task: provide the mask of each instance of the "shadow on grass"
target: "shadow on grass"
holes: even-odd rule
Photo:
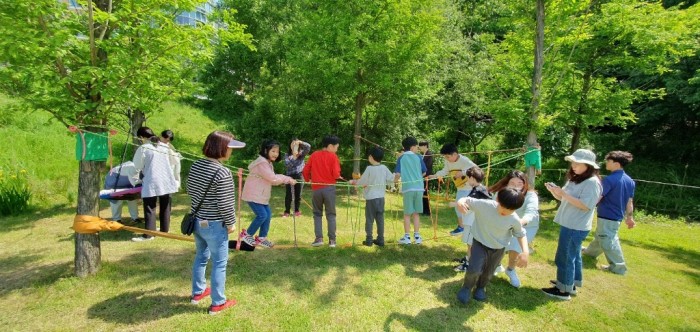
[[[66,204],[59,204],[49,207],[43,208],[33,207],[29,210],[24,212],[21,214],[13,216],[2,216],[0,224],[0,233],[10,232],[24,229],[31,228],[36,221],[47,218],[51,218],[59,215],[75,213],[75,207],[69,206]]]
[[[621,240],[622,243],[627,246],[637,247],[642,249],[654,251],[675,262],[683,264],[693,270],[697,271],[700,264],[700,251],[693,250],[670,244],[664,245],[646,243],[642,243],[635,241],[625,240]],[[689,276],[696,284],[700,284],[700,273],[682,270],[680,272]]]
[[[33,288],[50,285],[62,278],[72,276],[72,262],[68,262],[47,264],[40,264],[39,262],[43,256],[32,254],[23,253],[19,255],[0,259],[0,266],[4,267],[0,273],[0,280],[3,280],[0,284],[0,296],[4,295],[14,290],[26,288]]]
[[[147,291],[137,291],[124,293],[96,304],[89,308],[87,312],[89,318],[96,318],[115,323],[131,325],[140,324],[147,322],[171,317],[179,314],[203,311],[203,308],[191,305],[189,297],[185,296],[162,295],[158,293],[159,289]],[[125,314],[125,310],[129,312]]]

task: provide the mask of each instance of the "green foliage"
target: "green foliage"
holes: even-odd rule
[[[134,109],[149,112],[159,108],[165,97],[191,93],[193,79],[197,68],[210,59],[214,46],[240,42],[250,45],[250,36],[245,34],[242,26],[231,20],[232,11],[221,12],[219,17],[227,29],[218,29],[212,25],[204,25],[194,28],[176,24],[173,19],[179,11],[192,11],[200,1],[186,0],[168,1],[148,0],[96,2],[81,2],[80,8],[69,9],[64,2],[52,0],[25,2],[2,0],[0,4],[0,34],[4,37],[0,42],[0,85],[11,94],[19,96],[26,109],[47,111],[63,124],[106,126],[111,116]]]
[[[5,216],[19,214],[27,208],[32,195],[28,183],[28,175],[26,169],[14,170],[9,170],[12,168],[4,167],[0,167],[0,216]]]

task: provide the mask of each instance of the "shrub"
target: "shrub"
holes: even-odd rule
[[[6,172],[0,167],[0,216],[12,215],[17,214],[25,210],[28,206],[31,196],[31,192],[28,183],[27,173],[24,169],[17,171]]]

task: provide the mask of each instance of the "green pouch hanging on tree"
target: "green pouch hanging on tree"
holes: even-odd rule
[[[109,155],[107,133],[78,132],[76,135],[76,160],[97,161],[106,161]]]

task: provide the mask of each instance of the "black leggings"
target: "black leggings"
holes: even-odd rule
[[[144,216],[146,229],[152,230],[156,230],[156,206],[158,202],[159,204],[160,232],[169,232],[171,205],[171,198],[169,194],[166,195],[142,198],[144,206]]]
[[[294,212],[298,212],[299,210],[301,195],[301,183],[294,184]],[[291,201],[292,201],[291,190],[291,185],[287,184],[286,186],[285,205],[285,213],[290,213]],[[297,180],[301,180],[301,174],[294,174],[288,175]]]

